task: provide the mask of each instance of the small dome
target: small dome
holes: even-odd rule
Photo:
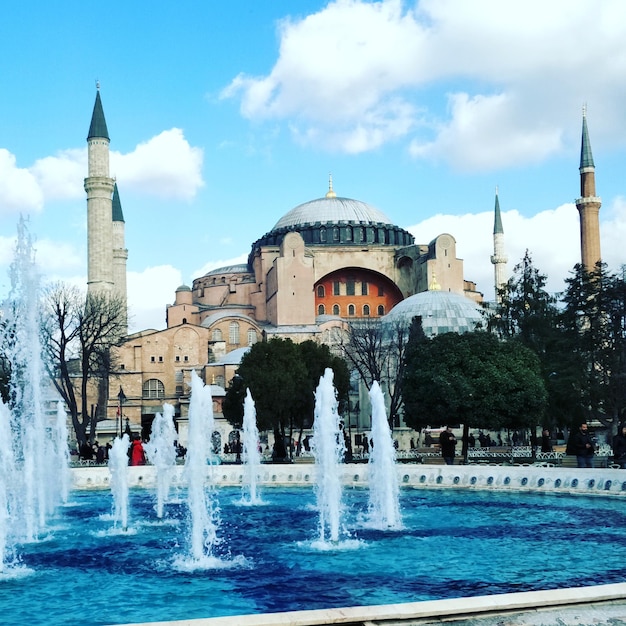
[[[345,198],[331,196],[310,201],[296,207],[283,216],[275,225],[272,230],[276,230],[284,228],[292,228],[299,225],[321,223],[343,223],[350,222],[379,224],[377,223],[391,224],[390,219],[381,211],[361,201]]]
[[[176,292],[190,292],[191,290],[192,289],[188,286],[184,284],[181,284],[176,290]]]
[[[475,331],[477,326],[483,322],[482,308],[465,296],[449,292],[434,290],[416,294],[407,298],[399,303],[382,319],[383,323],[389,324],[401,322],[410,323],[415,316],[421,316],[423,329],[427,337],[450,332],[462,333]]]
[[[213,269],[206,273],[205,276],[241,273],[249,273],[250,270],[247,264],[237,264]]]

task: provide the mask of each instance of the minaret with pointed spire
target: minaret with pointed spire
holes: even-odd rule
[[[112,199],[114,188],[114,181],[109,174],[109,138],[100,95],[99,82],[87,140],[88,148],[88,175],[83,184],[87,195],[88,231],[88,293],[111,293],[113,289],[113,242]]]
[[[579,169],[580,175],[581,197],[576,200],[576,204],[580,218],[581,263],[587,271],[592,271],[601,259],[599,218],[599,212],[601,205],[601,198],[596,196],[595,169],[588,132],[587,124],[586,105],[583,109],[583,118],[580,165]]]
[[[114,293],[126,303],[127,301],[127,265],[128,251],[125,246],[125,224],[118,190],[117,183],[114,184],[112,203],[112,255],[113,287]]]
[[[504,238],[504,233],[502,223],[499,201],[498,189],[496,186],[495,199],[494,219],[493,240],[494,252],[491,258],[491,262],[494,266],[494,279],[495,299],[497,303],[501,303],[501,297],[500,292],[504,287],[507,281],[506,274],[506,266],[508,259],[505,253]]]

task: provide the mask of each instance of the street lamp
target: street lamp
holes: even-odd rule
[[[118,395],[118,408],[117,412],[119,417],[119,434],[120,440],[123,436],[123,405],[126,399],[126,397],[124,393],[121,384],[120,389]]]

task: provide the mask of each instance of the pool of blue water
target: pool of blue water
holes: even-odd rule
[[[322,550],[316,545],[318,516],[313,491],[305,488],[269,488],[262,491],[264,506],[240,506],[241,490],[223,488],[216,493],[220,522],[218,533],[220,542],[213,551],[224,567],[187,571],[175,565],[188,554],[187,515],[182,491],[166,507],[164,520],[157,519],[151,490],[131,490],[129,532],[113,531],[109,492],[75,492],[50,525],[50,533],[39,542],[19,547],[20,562],[19,575],[0,576],[0,622],[5,625],[35,623],[53,626],[78,623],[101,624],[155,621],[347,606],[381,604],[619,582],[625,581],[626,545],[626,508],[621,500],[597,497],[442,490],[402,490],[401,502],[404,530],[386,532],[367,528],[362,519],[367,505],[367,490],[345,490],[345,528],[351,537],[335,549]]]

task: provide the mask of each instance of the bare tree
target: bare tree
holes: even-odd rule
[[[389,414],[388,418],[391,426],[396,424],[402,404],[402,394],[401,385],[404,363],[404,357],[409,335],[409,325],[404,322],[384,323],[376,319],[365,319],[351,322],[351,331],[346,342],[343,347],[346,360],[353,369],[357,371],[360,378],[369,389],[374,381],[378,381],[388,394],[389,400]]]
[[[126,306],[122,299],[109,294],[99,293],[84,296],[78,288],[59,283],[46,290],[44,301],[45,311],[43,329],[48,363],[55,386],[65,402],[70,413],[77,440],[81,444],[94,439],[98,419],[106,416],[109,377],[114,365],[113,347],[119,344],[125,332],[126,318]],[[97,384],[97,411],[90,410],[90,382]]]

